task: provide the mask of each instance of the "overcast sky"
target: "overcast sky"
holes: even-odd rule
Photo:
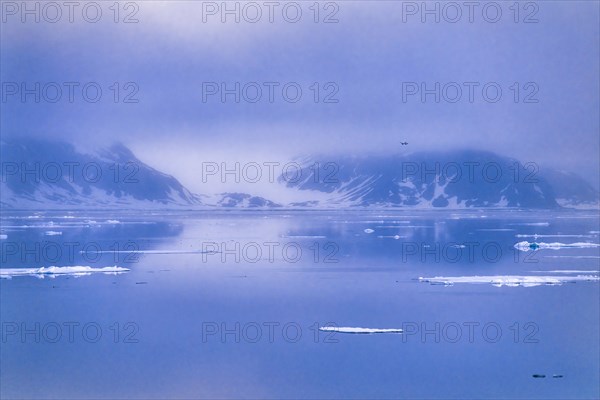
[[[3,136],[21,135],[68,138],[81,145],[103,145],[118,140],[131,147],[142,160],[179,178],[193,189],[199,188],[195,177],[201,161],[276,161],[302,154],[336,152],[406,152],[399,142],[407,140],[411,151],[465,147],[480,148],[546,165],[575,171],[597,183],[600,145],[599,108],[599,2],[551,1],[520,9],[518,17],[510,2],[500,2],[502,15],[496,24],[485,20],[481,2],[473,11],[474,22],[470,23],[469,9],[461,5],[462,16],[455,24],[444,20],[456,17],[456,10],[441,5],[440,23],[430,14],[424,24],[407,2],[363,1],[321,3],[317,24],[312,1],[299,3],[303,15],[295,24],[284,19],[282,3],[273,10],[273,23],[269,22],[269,9],[258,1],[263,16],[258,23],[246,22],[257,14],[249,7],[236,24],[230,14],[222,24],[221,14],[204,1],[137,2],[135,7],[120,10],[119,20],[135,11],[136,23],[114,23],[113,1],[100,2],[103,15],[97,24],[84,21],[81,9],[74,9],[74,23],[68,23],[68,9],[56,23],[35,23],[30,15],[24,24],[20,10],[4,7],[1,40],[1,71],[3,86],[1,130]],[[223,104],[219,94],[206,95],[204,82],[226,82],[229,88],[255,81],[264,89],[258,102],[234,102],[231,94]],[[23,103],[19,93],[12,95],[9,82],[33,84],[55,82],[64,87],[57,103],[46,101],[56,95],[51,86],[38,104],[30,94]],[[462,95],[454,104],[456,84],[447,85],[438,104],[430,94],[423,103],[420,94],[407,95],[407,82],[426,83],[428,89],[454,82],[463,88]],[[97,82],[103,93],[98,103],[86,102],[80,90],[87,82]],[[283,99],[282,86],[293,81],[302,89],[302,98],[294,104]],[[493,99],[495,86],[503,90],[498,102],[485,101],[481,87],[493,82],[488,94]],[[78,82],[71,104],[65,82]],[[272,103],[265,82],[277,82]],[[137,88],[136,103],[123,103],[123,99]],[[472,104],[465,82],[476,82]],[[119,85],[119,103],[114,101],[114,82]],[[287,19],[293,20],[296,8],[287,8]],[[493,20],[496,9],[487,9],[486,19]],[[250,85],[246,94],[254,99],[255,87]],[[46,9],[48,19],[54,18],[55,10]],[[323,23],[324,18],[337,19],[338,23]],[[338,103],[324,103],[327,96]],[[313,101],[318,86],[319,102]]]

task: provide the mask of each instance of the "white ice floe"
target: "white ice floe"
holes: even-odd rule
[[[59,275],[78,276],[82,276],[89,275],[93,273],[97,273],[110,274],[114,275],[130,271],[130,269],[116,266],[109,267],[95,268],[87,266],[63,266],[65,267],[49,266],[51,267],[29,268],[14,268],[0,269],[0,278],[9,279],[15,276],[34,276],[40,278],[44,278],[45,276],[54,277]]]
[[[473,276],[451,277],[436,277],[428,278],[420,277],[418,281],[438,285],[444,285],[449,286],[460,283],[471,284],[490,284],[497,287],[507,286],[512,287],[531,287],[545,285],[561,285],[564,283],[571,283],[579,281],[600,281],[600,277],[596,275],[559,276],[513,276],[507,275],[505,276]]]
[[[6,238],[9,237],[5,234],[0,234],[0,240],[8,239]]]
[[[551,235],[527,234],[518,234],[514,236],[517,237],[523,238],[528,237],[538,238],[549,237],[571,237],[586,238],[590,238],[594,236],[590,235],[563,235],[559,234],[555,235]]]
[[[397,240],[399,240],[401,238],[407,238],[407,236],[393,235],[394,236],[388,235],[380,235],[376,237],[383,239],[387,238],[391,238]]]
[[[384,333],[399,334],[403,333],[403,330],[398,328],[387,328],[383,329],[373,328],[351,327],[319,327],[319,331],[332,332],[342,333],[357,334],[375,334]]]
[[[593,243],[587,242],[565,243],[555,242],[551,243],[539,242],[534,242],[522,241],[515,244],[514,247],[515,248],[522,251],[528,251],[540,249],[545,249],[558,250],[564,248],[593,248],[600,247],[600,244]]]
[[[60,231],[46,231],[44,234],[47,236],[54,236],[60,235],[64,234]]]
[[[575,274],[596,274],[600,273],[600,271],[580,270],[551,270],[547,271],[533,271],[531,272],[538,273],[546,273]]]
[[[118,220],[114,220],[110,219],[105,222],[108,224],[119,224],[122,223]]]
[[[369,234],[374,232],[374,230],[369,228],[365,228],[367,229],[364,229],[364,232]]]

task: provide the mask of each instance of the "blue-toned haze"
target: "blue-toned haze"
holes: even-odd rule
[[[600,186],[600,3],[596,1],[409,2],[395,1],[274,2],[114,1],[79,2],[71,24],[66,6],[59,22],[35,21],[19,7],[44,8],[53,18],[52,2],[0,0],[0,159],[0,398],[150,398],[373,399],[380,398],[541,399],[600,398]],[[96,4],[103,12],[96,24],[83,19],[81,11]],[[239,22],[217,10],[223,7],[247,10]],[[417,8],[445,10],[439,21]],[[303,14],[294,24],[292,7]],[[257,6],[262,20],[252,24]],[[476,4],[473,16],[464,4]],[[291,102],[298,87],[303,96]]]
[[[2,27],[2,82],[97,82],[103,87],[103,98],[97,103],[59,101],[55,104],[17,101],[14,95],[2,103],[2,137],[30,136],[70,139],[79,146],[106,146],[117,140],[127,145],[145,162],[177,177],[194,192],[232,191],[231,184],[208,189],[198,178],[201,161],[277,161],[308,154],[386,154],[454,148],[472,148],[492,151],[527,162],[578,173],[597,187],[599,174],[599,35],[598,4],[594,2],[540,2],[535,23],[514,23],[511,11],[504,6],[502,19],[496,23],[487,23],[477,11],[471,24],[465,14],[458,23],[434,23],[432,15],[422,24],[419,15],[403,15],[402,2],[338,2],[337,23],[314,23],[308,3],[303,3],[304,17],[297,23],[288,23],[277,12],[271,24],[265,14],[259,23],[235,22],[232,15],[222,24],[220,14],[203,16],[202,2],[138,2],[137,24],[114,23],[105,3],[103,20],[95,24],[87,23],[76,14],[75,23],[21,23],[18,16],[8,16]],[[218,93],[203,102],[203,83],[270,82],[298,82],[304,90],[302,100],[292,104],[283,100],[279,91],[273,104],[266,100],[266,91],[258,103],[220,101]],[[403,102],[403,82],[427,82],[429,89],[437,82],[480,82],[473,104],[468,101],[466,88],[460,101],[435,103],[431,94],[423,104],[418,93]],[[111,84],[133,82],[139,87],[136,104],[112,103]],[[339,103],[314,103],[310,84],[335,82]],[[496,81],[503,89],[503,98],[495,104],[482,100],[481,85]],[[523,87],[528,81],[537,84],[536,103],[523,103],[523,98],[532,91]],[[517,81],[520,86],[520,101],[515,104],[510,86]],[[121,98],[131,92],[121,87]],[[531,10],[521,10],[520,20]],[[321,20],[330,12],[321,9]],[[408,141],[410,146],[402,147],[400,141]],[[328,92],[321,87],[321,98]]]

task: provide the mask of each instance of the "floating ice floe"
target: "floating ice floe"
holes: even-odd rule
[[[564,248],[591,248],[600,247],[600,244],[593,243],[587,242],[565,243],[555,242],[551,243],[522,241],[515,244],[514,247],[515,248],[522,251],[528,251],[541,249],[545,249],[558,250]]]
[[[532,271],[530,272],[539,273],[551,273],[570,274],[596,274],[600,273],[600,271],[580,270],[551,270],[547,271]]]
[[[398,328],[389,328],[383,329],[373,328],[351,327],[319,327],[320,331],[341,333],[356,334],[377,334],[386,333],[395,334],[399,334],[403,333],[403,330]]]
[[[9,237],[5,234],[0,234],[0,240],[8,239],[6,238]]]
[[[365,228],[367,229],[364,229],[364,232],[369,234],[374,232],[374,230],[369,228]]]
[[[105,222],[108,224],[119,224],[122,223],[118,220],[114,220],[110,219]]]
[[[46,231],[44,234],[47,236],[53,236],[62,235],[62,232],[60,231]]]
[[[85,276],[94,273],[99,273],[115,275],[130,271],[130,269],[116,266],[109,267],[95,268],[87,266],[63,266],[65,267],[49,266],[51,267],[29,268],[16,268],[0,269],[0,278],[9,279],[15,276],[34,276],[39,278],[50,277],[54,277],[59,275],[78,276]]]
[[[449,286],[460,283],[471,284],[490,284],[497,287],[507,286],[512,287],[531,287],[545,285],[561,285],[564,283],[573,283],[579,281],[600,281],[600,277],[596,275],[559,276],[558,276],[474,276],[452,277],[436,277],[428,278],[420,277],[419,282],[426,282],[435,285],[444,285]]]
[[[538,238],[547,237],[571,237],[586,238],[590,238],[594,236],[590,235],[564,235],[560,234],[552,235],[526,234],[518,234],[514,236],[523,238],[528,237]]]

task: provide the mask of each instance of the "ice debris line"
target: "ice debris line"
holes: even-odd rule
[[[0,269],[0,278],[6,279],[10,279],[15,276],[34,276],[40,278],[44,278],[45,276],[54,277],[59,275],[76,276],[85,276],[93,273],[114,274],[114,275],[124,273],[130,271],[130,269],[116,266],[109,267],[95,268],[87,266],[63,266],[65,267],[49,266],[51,267],[29,268],[16,268]]]
[[[399,334],[403,333],[403,330],[398,328],[389,328],[383,329],[373,328],[351,327],[331,327],[327,326],[325,327],[319,327],[320,331],[328,332],[332,332],[354,334],[375,334],[384,333]]]
[[[435,277],[429,278],[419,277],[419,282],[426,282],[435,285],[444,285],[449,286],[460,283],[471,284],[490,284],[497,287],[507,286],[512,287],[531,287],[545,285],[561,285],[564,283],[571,283],[579,281],[600,281],[599,276],[593,275],[561,276],[474,276],[452,277]]]
[[[564,248],[591,248],[600,247],[600,244],[585,242],[567,243],[553,242],[555,243],[534,242],[522,241],[515,244],[514,247],[515,248],[522,251],[528,251],[541,249],[545,249],[558,250]]]

